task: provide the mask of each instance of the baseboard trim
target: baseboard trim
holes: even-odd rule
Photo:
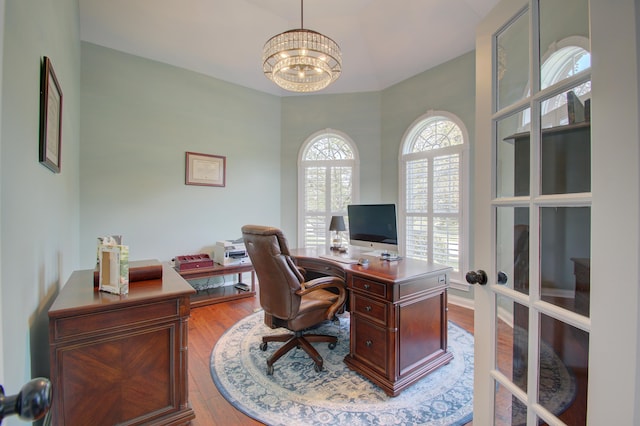
[[[447,300],[449,304],[453,304],[461,307],[469,309],[474,310],[474,299],[461,297],[456,295],[448,294]]]

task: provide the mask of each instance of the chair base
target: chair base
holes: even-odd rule
[[[285,342],[271,357],[267,359],[267,374],[270,375],[273,373],[273,364],[280,358],[294,348],[302,348],[311,358],[314,362],[314,369],[319,372],[323,370],[323,360],[319,353],[311,344],[311,342],[329,342],[329,349],[334,349],[337,343],[337,336],[313,334],[303,334],[300,330],[294,334],[287,334],[263,336],[260,350],[266,351],[268,342]]]

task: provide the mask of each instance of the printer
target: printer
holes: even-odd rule
[[[243,240],[239,239],[240,240],[226,240],[217,242],[214,248],[214,261],[219,264],[224,266],[238,264],[250,263],[250,259],[246,250]]]

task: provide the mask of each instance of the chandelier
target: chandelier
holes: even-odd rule
[[[283,89],[294,92],[315,92],[323,89],[336,80],[341,75],[342,60],[340,48],[332,39],[317,32],[303,28],[303,0],[301,0],[301,27],[281,33],[273,37],[266,42],[263,49],[263,71],[264,75]]]

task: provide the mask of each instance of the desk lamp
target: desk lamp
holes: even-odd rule
[[[329,230],[335,232],[332,242],[331,249],[334,250],[340,250],[342,247],[342,239],[340,233],[346,230],[345,224],[343,216],[333,216],[330,223]]]

